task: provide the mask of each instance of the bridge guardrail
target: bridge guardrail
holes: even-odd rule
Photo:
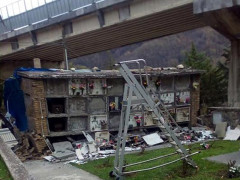
[[[17,1],[4,7],[0,8],[0,34],[1,34],[15,30],[27,26],[34,24],[36,24],[39,22],[45,21],[51,18],[62,15],[71,11],[88,6],[90,6],[94,3],[98,3],[100,1],[105,1],[103,0],[17,0]]]

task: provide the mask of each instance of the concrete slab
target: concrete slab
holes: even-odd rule
[[[239,139],[240,135],[240,126],[239,125],[234,129],[232,130],[230,127],[230,125],[227,129],[226,135],[224,139],[225,140],[230,140],[235,141]]]
[[[235,160],[236,161],[236,165],[240,165],[240,151],[232,153],[231,153],[220,155],[207,158],[206,158],[207,160],[219,163],[222,163],[227,164],[231,159],[231,161]]]
[[[54,146],[55,151],[63,151],[73,149],[73,148],[72,144],[68,141],[62,141],[64,142],[53,143],[53,148]]]
[[[65,164],[62,162],[56,163],[52,163],[42,160],[38,160],[36,161],[30,161],[24,162],[24,164],[27,169],[32,176],[34,176],[35,180],[90,180],[88,179],[95,180],[101,180],[101,179],[87,172],[77,168],[69,164]]]
[[[69,157],[75,156],[75,152],[71,151],[72,150],[73,150],[72,144],[68,141],[62,141],[64,142],[53,143],[53,148],[54,146],[55,152],[52,154],[55,158],[60,159],[65,159]]]
[[[55,152],[51,155],[54,157],[61,160],[66,159],[70,157],[72,157],[76,155],[75,152],[67,151],[68,152],[64,151],[66,152],[59,152],[55,153]]]
[[[216,133],[218,138],[224,138],[226,134],[227,124],[227,122],[219,122],[221,123],[217,123],[216,126],[215,133]]]

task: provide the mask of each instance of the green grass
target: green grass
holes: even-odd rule
[[[211,162],[204,159],[211,156],[223,154],[238,151],[240,146],[238,141],[214,141],[209,143],[214,145],[208,150],[203,150],[199,144],[195,144],[191,146],[192,152],[196,151],[201,150],[200,154],[195,155],[192,157],[199,167],[198,171],[192,168],[184,168],[182,161],[166,166],[156,169],[149,171],[141,172],[134,174],[129,175],[126,179],[137,180],[141,179],[146,180],[155,180],[162,179],[166,180],[170,179],[174,179],[204,180],[213,180],[226,179],[227,173],[227,165],[216,163]],[[91,161],[86,164],[82,165],[74,165],[97,176],[105,180],[115,179],[109,177],[109,172],[113,170],[113,165],[114,157],[109,157],[109,158]],[[138,153],[125,155],[125,159],[128,164],[135,162],[144,160],[173,152],[174,152],[174,148],[166,148],[157,150],[147,151],[142,155]],[[127,168],[126,171],[137,169],[146,168],[150,167],[175,159],[180,156],[172,157],[150,162],[136,166]],[[183,175],[183,169],[187,169],[187,171],[185,175]]]
[[[0,180],[12,180],[12,178],[3,160],[0,155]]]

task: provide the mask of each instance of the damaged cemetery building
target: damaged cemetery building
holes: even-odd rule
[[[124,87],[125,81],[117,70],[93,72],[84,70],[68,71],[64,71],[58,70],[56,71],[28,71],[18,72],[18,75],[21,76],[21,88],[24,93],[24,98],[26,109],[26,113],[28,121],[28,129],[46,137],[55,137],[79,135],[83,131],[100,136],[99,132],[113,132],[118,130],[121,112]],[[176,120],[177,123],[189,123],[194,126],[197,121],[197,116],[199,109],[200,83],[199,85],[201,71],[188,69],[153,68],[149,72],[149,83],[142,81],[144,87],[153,89],[154,93],[159,97],[166,106],[171,114]],[[147,129],[157,127],[156,121],[151,111],[139,111],[137,107],[130,115],[129,130]],[[131,71],[138,77],[139,73],[136,69]]]

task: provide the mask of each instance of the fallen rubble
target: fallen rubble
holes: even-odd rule
[[[22,133],[20,138],[19,140],[19,144],[16,146],[15,146],[13,150],[21,161],[24,162],[22,161],[37,159],[42,159],[44,155],[45,156],[51,153],[49,149],[48,149],[44,139],[42,136],[33,132],[29,133]]]
[[[45,156],[44,159],[50,162],[66,161],[66,163],[70,163],[83,164],[88,163],[86,162],[108,157],[111,155],[115,154],[117,140],[117,136],[111,135],[110,132],[102,138],[95,135],[95,141],[90,134],[83,132],[86,139],[81,141],[76,141],[71,143],[67,141],[57,143],[53,143],[54,151],[51,156]],[[155,146],[163,143],[167,143],[166,139],[163,132],[156,132],[147,134],[143,133],[128,134],[126,142],[125,152],[140,152],[153,146]],[[213,134],[213,132],[207,128],[198,127],[191,130],[189,128],[185,128],[181,131],[176,131],[177,136],[181,141],[182,144],[186,144],[194,142],[198,142],[217,138]]]

